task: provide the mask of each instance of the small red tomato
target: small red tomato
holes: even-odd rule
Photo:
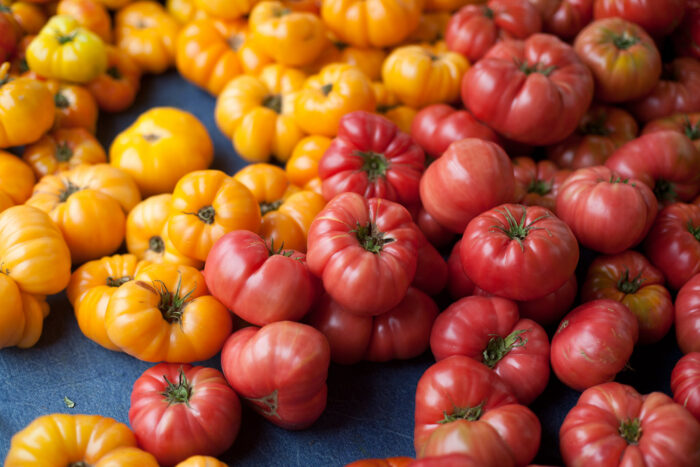
[[[674,367],[671,376],[671,387],[674,401],[684,407],[700,422],[700,352],[690,352],[679,360]]]
[[[582,390],[612,380],[618,372],[623,369],[631,355],[638,338],[638,323],[636,317],[625,305],[611,299],[603,299],[584,303],[566,315],[559,326],[551,342],[551,364],[556,375],[563,383],[576,390]]]
[[[308,427],[320,416],[326,406],[327,392],[326,380],[330,359],[330,349],[325,336],[311,326],[289,321],[270,323],[262,328],[246,327],[232,334],[224,345],[221,355],[221,365],[226,379],[236,392],[250,404],[253,409],[272,423],[286,429],[296,430]]]
[[[679,347],[685,353],[700,352],[700,273],[690,279],[680,290],[676,298],[675,307],[675,315],[676,335]]]
[[[155,456],[161,465],[173,465],[197,454],[215,456],[221,454],[231,446],[239,431],[241,419],[241,407],[238,397],[217,369],[174,363],[160,363],[144,372],[134,383],[129,412],[129,421],[140,446]]]

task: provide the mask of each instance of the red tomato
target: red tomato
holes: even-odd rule
[[[342,193],[329,202],[312,223],[309,230],[307,259],[310,270],[317,276],[322,278],[324,287],[334,300],[348,311],[367,316],[378,315],[391,309],[403,299],[416,271],[418,248],[424,240],[412,220],[409,212],[399,204],[376,198],[368,200],[355,193]]]
[[[525,465],[533,459],[539,448],[541,427],[537,418],[528,408],[518,405],[506,385],[494,372],[484,365],[470,358],[456,355],[440,361],[428,368],[419,380],[416,392],[414,443],[417,454],[426,456],[439,455],[432,449],[426,451],[426,446],[432,434],[440,427],[462,419],[480,425],[487,424],[496,431],[503,442],[508,447],[516,465]],[[491,431],[480,427],[477,432]]]
[[[362,111],[357,111],[344,115],[340,121],[338,134],[319,162],[318,173],[322,183],[323,194],[327,201],[340,193],[347,192],[358,193],[368,198],[376,197],[407,204],[416,203],[419,199],[419,183],[424,167],[425,156],[421,148],[413,142],[410,136],[400,131],[394,123],[382,116]]]
[[[664,286],[665,280],[663,274],[650,263],[644,256],[634,251],[627,251],[614,256],[598,257],[591,265],[581,292],[582,301],[586,302],[598,299],[612,299],[625,305],[636,315],[639,325],[639,343],[646,344],[657,342],[665,336],[673,323],[674,309],[671,295]]]
[[[520,403],[527,405],[539,396],[546,386],[549,379],[549,341],[546,333],[540,325],[529,319],[520,319],[517,304],[512,301],[496,297],[485,297],[474,296],[464,298],[454,303],[438,316],[433,326],[430,337],[430,347],[437,361],[453,355],[464,355],[484,364],[493,370],[509,387]]]
[[[560,170],[555,163],[548,160],[544,160],[537,162],[528,157],[517,157],[512,160],[515,182],[515,202],[529,206],[536,205],[544,207],[556,213],[556,198],[562,184],[567,178],[571,174],[571,170]]]
[[[533,34],[540,32],[542,28],[542,19],[537,9],[526,0],[491,0],[485,5],[467,5],[452,15],[445,33],[445,38],[448,48],[465,56],[470,62],[474,63],[483,57],[486,53],[497,41],[505,39],[525,39]]]
[[[455,237],[454,233],[440,224],[421,206],[416,214],[413,216],[416,223],[427,239],[433,246],[440,247],[445,246],[452,243]]]
[[[679,360],[674,367],[671,376],[671,387],[674,401],[684,407],[700,422],[700,352],[690,352]]]
[[[428,347],[431,328],[439,311],[437,306],[429,296],[414,288],[409,288],[404,299],[398,306],[383,314],[374,317],[357,315],[346,311],[325,294],[308,317],[308,322],[326,336],[330,345],[332,359],[335,363],[346,364],[353,364],[363,360],[382,362],[397,359],[410,359],[423,353]]]
[[[545,34],[536,34],[524,41],[505,41],[497,44],[465,74],[462,83],[462,98],[465,106],[478,119],[505,136],[519,142],[535,145],[547,145],[561,141],[571,134],[590,105],[593,95],[593,79],[591,73],[577,56],[572,47],[553,36]]]
[[[174,363],[161,363],[146,370],[134,383],[129,412],[129,421],[140,446],[155,456],[161,465],[174,465],[196,454],[215,456],[221,454],[231,446],[239,431],[241,419],[241,407],[238,397],[217,369]]]
[[[543,31],[553,34],[565,40],[571,40],[591,21],[593,13],[593,0],[530,0],[540,13],[543,19]]]
[[[257,325],[263,325],[282,320],[299,320],[308,312],[318,293],[319,286],[317,278],[312,275],[307,267],[305,255],[295,250],[276,249],[254,232],[240,230],[228,233],[217,241],[208,254],[204,270],[207,286],[212,295],[238,316],[248,322]]]
[[[691,204],[675,203],[660,211],[645,241],[645,251],[648,259],[663,273],[672,289],[678,290],[696,274],[700,272],[700,206]]]
[[[686,56],[700,59],[700,0],[687,0],[685,14],[682,23],[676,30],[673,35],[675,50],[678,56]]]
[[[685,7],[685,0],[594,0],[594,19],[618,17],[637,24],[646,30],[651,36],[660,37],[666,35],[675,29],[682,19]]]
[[[650,94],[643,98],[629,104],[628,108],[639,121],[646,122],[678,113],[691,113],[700,111],[700,62],[695,59],[685,57],[675,59],[671,63],[665,64],[660,81]]]
[[[432,158],[439,158],[453,142],[468,138],[476,138],[498,143],[499,139],[496,133],[487,126],[477,120],[467,111],[457,110],[446,104],[436,104],[424,108],[415,115],[411,128],[411,136]]]
[[[595,79],[595,96],[597,100],[608,102],[623,102],[644,97],[657,85],[662,69],[661,57],[652,38],[639,26],[620,18],[608,18],[595,21],[581,31],[574,42],[574,49],[583,62],[591,69]]]
[[[696,274],[681,288],[676,298],[675,307],[675,313],[676,335],[678,344],[683,353],[700,352],[700,274]]]
[[[619,253],[636,245],[642,241],[651,227],[658,210],[658,205],[654,194],[648,186],[635,178],[621,178],[620,174],[616,173],[604,166],[597,166],[577,170],[566,180],[560,189],[557,199],[557,213],[571,228],[581,244],[594,250],[609,254]]]
[[[463,270],[460,253],[461,245],[461,239],[455,243],[455,244],[451,251],[450,255],[447,262],[448,270],[448,281],[447,286],[450,297],[455,300],[472,295],[474,291],[475,285]]]
[[[646,124],[642,132],[644,134],[660,131],[666,131],[668,130],[683,134],[689,138],[694,144],[697,149],[700,150],[700,112],[688,114],[681,113],[666,117],[654,120]]]
[[[530,300],[540,298],[560,288],[574,274],[579,256],[578,244],[570,228],[548,210],[539,206],[527,207],[521,205],[505,204],[477,216],[469,223],[462,238],[460,254],[464,272],[477,286],[495,295],[514,300]]]
[[[561,452],[566,465],[577,466],[700,466],[700,424],[684,409],[665,394],[656,392],[643,396],[630,386],[612,382],[590,388],[581,395],[577,403],[567,415],[559,431]]]
[[[478,139],[471,138],[452,143],[445,154],[428,167],[420,182],[420,195],[424,208],[437,222],[456,233],[462,233],[471,219],[484,211],[500,204],[512,201],[515,187],[511,162],[505,152],[495,143]]]
[[[610,106],[593,105],[583,117],[575,133],[559,144],[547,148],[548,158],[563,168],[577,169],[599,165],[603,165],[610,155],[621,145],[637,137],[638,127],[633,117],[626,111]]]
[[[658,200],[662,203],[671,203],[677,200],[690,201],[700,192],[700,153],[686,136],[674,131],[660,131],[643,135],[638,138],[627,143],[618,149],[608,160],[605,165],[622,177],[635,178],[640,180],[653,189]]]
[[[439,252],[426,240],[418,250],[416,273],[412,282],[412,286],[432,296],[436,295],[444,289],[447,283],[448,273],[447,263]]]
[[[221,355],[221,365],[227,380],[234,390],[250,404],[254,410],[272,423],[286,429],[296,430],[308,427],[320,416],[326,406],[327,390],[326,380],[330,359],[330,348],[325,336],[311,326],[289,321],[281,321],[261,327],[246,327],[232,334],[226,342]]]
[[[623,369],[631,355],[638,338],[638,323],[636,317],[625,305],[611,299],[602,299],[588,302],[576,308],[565,316],[552,339],[551,346],[551,364],[556,375],[563,383],[576,390],[582,390],[612,380],[618,372]]]

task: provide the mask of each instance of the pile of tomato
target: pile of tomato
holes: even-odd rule
[[[103,347],[155,364],[133,384],[128,426],[98,415],[51,414],[40,417],[14,436],[4,465],[209,466],[234,443],[241,425],[241,399],[269,422],[293,431],[310,427],[326,409],[328,365],[413,358],[430,349],[436,360],[416,387],[414,442],[417,459],[362,460],[352,466],[525,466],[539,451],[541,426],[529,407],[554,377],[582,394],[560,428],[560,450],[566,465],[700,465],[700,3],[696,0],[265,0],[174,0],[166,2],[118,0],[0,1],[0,146],[0,212],[0,347],[33,347],[50,310],[45,297],[65,290],[83,335]],[[179,108],[150,108],[103,149],[95,136],[99,112],[121,112],[135,102],[142,74],[159,74],[174,66],[185,79],[216,97],[215,123],[249,165],[233,175],[209,168],[215,155],[207,127]],[[630,386],[612,382],[638,346],[658,343],[674,327],[683,356],[672,372],[673,399],[659,392],[643,395]],[[595,256],[580,285],[575,277],[582,247]],[[191,364],[220,354],[222,371]]]

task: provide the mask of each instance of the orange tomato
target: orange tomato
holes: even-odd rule
[[[111,19],[104,5],[95,0],[61,0],[58,4],[56,14],[72,16],[84,27],[96,33],[104,42],[109,43],[112,41],[112,30]]]
[[[54,80],[50,80],[46,82],[49,89],[53,94],[56,111],[56,117],[54,123],[54,128],[84,128],[94,133],[95,132],[98,115],[98,106],[93,96],[85,87],[77,85],[64,84]]]
[[[95,467],[160,467],[155,457],[148,452],[135,447],[122,447],[112,451],[100,459],[95,465]]]
[[[325,199],[320,194],[310,191],[303,191],[289,183],[285,171],[279,167],[268,164],[253,164],[244,168],[234,175],[234,178],[249,188],[260,206],[261,218],[260,235],[274,246],[305,252],[307,235],[311,223],[316,216],[325,206]]]
[[[208,292],[202,273],[192,267],[164,264],[150,265],[136,275],[133,280],[121,285],[111,297],[107,310],[105,323],[109,338],[126,353],[142,360],[154,362],[189,362],[205,360],[217,354],[232,331],[232,318],[228,310]]]
[[[249,13],[253,7],[259,0],[195,0],[196,7],[204,12],[209,16],[224,19],[236,19]]]
[[[458,10],[464,6],[471,4],[479,4],[486,3],[486,0],[425,0],[425,11],[450,12],[454,12]]]
[[[120,9],[133,2],[133,0],[99,0],[100,2],[101,3],[105,5],[108,9],[115,10]]]
[[[322,194],[320,187],[321,183],[318,174],[318,164],[323,155],[333,140],[324,136],[308,136],[299,141],[295,147],[290,158],[287,162],[285,169],[289,180],[292,184]],[[311,189],[311,184],[318,184],[319,190]]]
[[[16,21],[24,32],[31,35],[38,34],[49,18],[40,6],[24,1],[11,2],[8,0],[3,0],[2,4],[10,7],[13,16]]]
[[[82,164],[92,165],[107,162],[107,157],[105,151],[95,137],[84,128],[73,128],[69,129],[59,129],[44,136],[37,142],[25,147],[22,157],[32,168],[37,177],[41,178],[46,175],[68,170]]]
[[[376,112],[384,116],[396,124],[400,130],[408,134],[411,134],[411,127],[413,119],[417,113],[417,109],[404,105],[402,105],[396,94],[387,89],[383,83],[379,82],[374,82],[373,87],[377,101]]]
[[[220,461],[215,458],[208,456],[193,456],[177,464],[175,467],[228,467],[228,465]]]
[[[222,172],[215,170],[194,171],[186,175],[179,181],[174,190],[168,224],[168,234],[177,251],[188,257],[204,261],[214,243],[225,234],[234,230],[249,230],[257,233],[260,225],[260,210],[256,199],[247,187]]]
[[[434,43],[445,39],[446,28],[451,16],[450,12],[438,11],[431,13],[424,13],[421,17],[418,26],[406,39],[406,43]]]
[[[213,95],[218,95],[226,84],[233,78],[243,73],[257,74],[265,65],[270,63],[271,59],[262,52],[260,48],[251,42],[246,21],[240,20],[229,21],[213,19],[200,19],[189,24],[181,31],[178,37],[176,63],[178,70],[184,78],[205,89]]]
[[[183,25],[188,23],[191,21],[207,17],[206,13],[197,9],[195,0],[166,0],[166,9],[173,17]]]
[[[134,123],[115,138],[109,152],[111,165],[119,168],[130,174],[135,180],[144,196],[167,192],[171,192],[180,178],[189,172],[207,168],[213,160],[213,144],[204,125],[192,114],[175,108],[161,107],[151,109],[142,114]]]
[[[12,154],[4,151],[0,151],[0,191],[11,200],[12,205],[23,204],[31,196],[34,184],[36,180],[30,166]]]
[[[21,292],[15,281],[5,274],[0,274],[0,294],[4,303],[0,311],[0,349],[7,347],[16,346],[22,348],[27,348],[36,344],[42,332],[44,319],[48,314],[49,308],[43,297]]]
[[[140,67],[143,71],[157,74],[165,71],[174,64],[175,60],[177,35],[180,27],[179,23],[167,13],[163,6],[157,3],[148,1],[139,1],[130,4],[118,12],[115,19],[116,46],[127,53]]]
[[[146,199],[133,208],[127,217],[126,228],[126,242],[128,251],[137,257],[157,264],[167,263],[187,265],[200,269],[203,265],[202,261],[189,258],[179,253],[172,244],[168,234],[167,221],[170,213],[172,194],[161,194]]]
[[[381,79],[381,67],[386,57],[386,53],[383,49],[377,48],[361,48],[353,46],[331,39],[330,45],[325,48],[318,60],[309,67],[314,73],[319,71],[322,67],[334,63],[343,63],[356,66],[367,75],[370,80],[375,81]]]
[[[119,112],[125,110],[132,105],[140,86],[141,70],[131,57],[119,49],[113,46],[107,46],[107,70],[85,86],[95,99],[100,109],[110,112]]]

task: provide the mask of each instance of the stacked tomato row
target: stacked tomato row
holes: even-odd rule
[[[64,0],[4,2],[0,11],[0,75],[0,148],[22,147],[22,158],[0,151],[0,281],[6,306],[0,315],[0,347],[35,345],[49,310],[44,297],[66,289],[82,333],[102,346],[157,364],[134,383],[129,419],[135,433],[108,418],[53,414],[38,419],[14,437],[6,465],[45,458],[102,465],[200,465],[194,454],[220,455],[235,441],[240,425],[240,396],[270,422],[291,430],[309,427],[325,409],[328,364],[413,358],[430,347],[438,362],[426,371],[417,386],[414,441],[419,465],[527,465],[539,450],[540,422],[527,407],[548,384],[550,363],[558,379],[584,394],[560,428],[561,450],[566,463],[659,461],[680,466],[700,463],[700,345],[700,62],[700,4],[678,0],[644,2],[504,0],[465,6],[466,1],[228,1],[176,0],[164,7],[154,2]],[[217,96],[216,123],[250,165],[232,176],[209,168],[215,154],[206,128],[194,116],[172,107],[146,111],[106,152],[93,136],[99,110],[115,113],[132,105],[142,73],[160,73],[174,65],[187,80]],[[610,382],[622,370],[637,344],[655,344],[667,334],[675,320],[678,345],[687,354],[673,373],[674,401],[662,394],[639,395],[633,388]],[[589,268],[580,296],[583,305],[573,309],[580,245],[601,254]],[[220,353],[223,371],[189,365]],[[454,302],[441,313],[432,297],[446,289]],[[678,57],[663,65],[659,47],[673,49]],[[551,343],[543,326],[558,324]],[[286,169],[264,163],[271,158],[286,163]],[[88,444],[74,433],[93,433]],[[125,243],[129,254],[111,256]],[[192,420],[186,428],[172,421]]]

